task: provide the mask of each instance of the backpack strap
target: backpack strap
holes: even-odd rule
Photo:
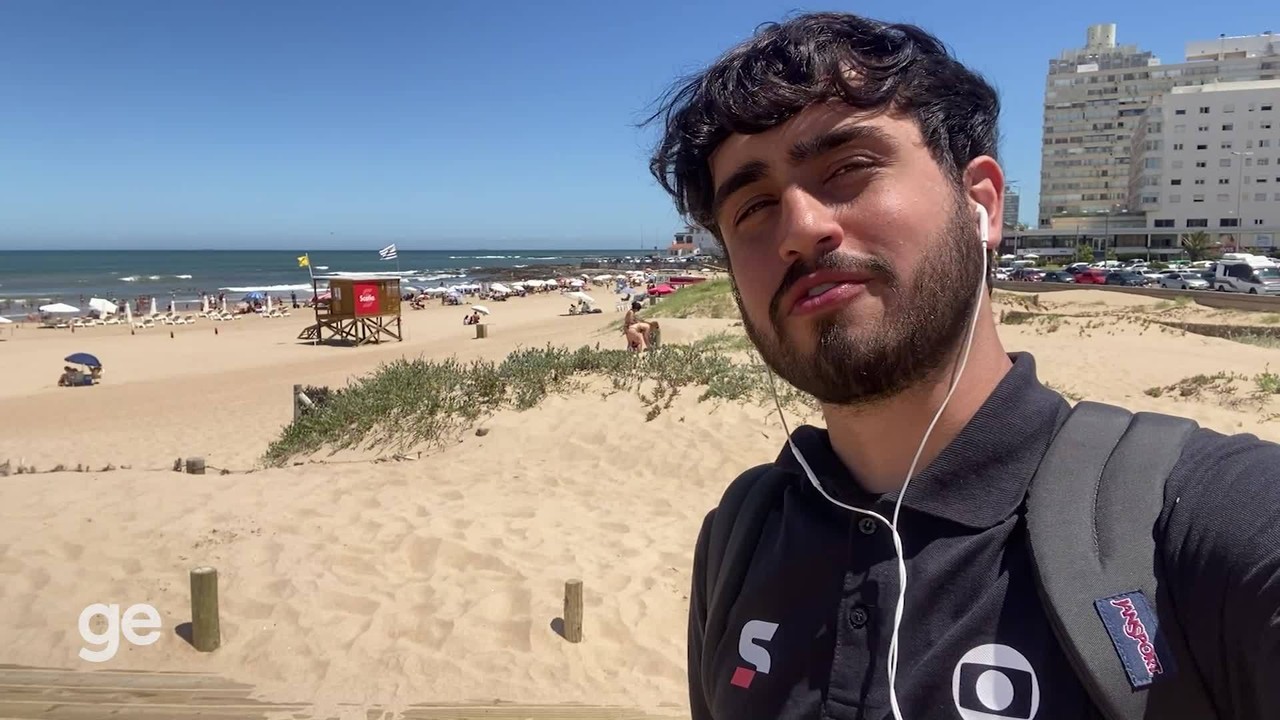
[[[715,647],[724,635],[729,615],[735,600],[741,591],[765,524],[778,496],[790,478],[789,473],[778,472],[773,465],[761,465],[744,472],[729,485],[715,511],[710,525],[704,584],[707,612],[704,635],[704,647]],[[704,664],[714,657],[714,653],[703,653]]]
[[[1080,401],[1054,437],[1029,487],[1027,505],[1027,524],[1031,554],[1045,611],[1058,639],[1092,701],[1108,720],[1139,720],[1158,707],[1176,708],[1173,714],[1157,714],[1152,717],[1212,718],[1216,716],[1172,611],[1167,589],[1156,578],[1160,558],[1154,531],[1164,503],[1164,485],[1196,423],[1187,419],[1153,413],[1131,413],[1119,407]],[[1180,675],[1178,683],[1166,685],[1162,681]]]

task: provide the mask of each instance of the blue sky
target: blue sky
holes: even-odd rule
[[[0,248],[146,247],[350,247],[391,240],[406,248],[485,247],[627,247],[665,243],[679,223],[670,202],[648,175],[646,159],[654,135],[634,125],[673,79],[703,66],[758,25],[803,10],[849,10],[882,19],[917,23],[941,37],[961,59],[988,77],[1002,93],[1002,154],[1008,177],[1022,182],[1024,221],[1034,221],[1039,169],[1040,118],[1046,62],[1063,48],[1082,45],[1087,24],[1117,22],[1119,41],[1155,50],[1166,63],[1180,61],[1185,41],[1280,28],[1273,0],[1243,0],[1206,6],[1184,0],[1109,5],[1105,11],[1088,11],[1082,3],[866,1],[855,5],[795,5],[762,0],[508,3],[225,0],[4,0],[0,13]]]

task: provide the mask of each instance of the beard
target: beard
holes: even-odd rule
[[[910,285],[904,285],[895,269],[882,258],[831,252],[810,263],[798,262],[789,269],[771,303],[767,324],[773,332],[764,332],[746,311],[735,283],[734,292],[747,334],[771,370],[798,389],[829,405],[864,405],[888,399],[928,379],[952,357],[966,331],[970,307],[974,305],[975,286],[981,279],[983,257],[973,248],[979,238],[974,218],[966,212],[967,204],[960,202],[942,231],[923,245],[931,251],[922,257]],[[780,307],[781,298],[805,275],[822,270],[869,273],[882,287],[883,317],[857,324],[856,309],[847,307],[816,322],[816,347],[803,348],[782,323],[790,309]]]

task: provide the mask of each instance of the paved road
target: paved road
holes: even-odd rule
[[[1181,296],[1188,296],[1200,305],[1221,309],[1268,312],[1280,312],[1280,297],[1275,297],[1203,290],[1174,290],[1158,288],[1142,288],[1087,284],[1005,281],[996,281],[993,286],[999,289],[1018,292],[1047,293],[1070,290],[1077,290],[1126,293],[1166,299],[1171,299]]]

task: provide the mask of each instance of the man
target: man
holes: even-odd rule
[[[990,85],[950,57],[939,41],[918,28],[823,12],[767,26],[670,94],[657,116],[666,126],[651,167],[683,213],[712,232],[724,247],[745,329],[771,371],[820,401],[827,430],[799,427],[773,464],[755,472],[783,488],[766,507],[761,530],[734,549],[750,558],[739,593],[708,595],[710,512],[696,546],[690,612],[689,675],[693,718],[1083,718],[1101,714],[1051,626],[1038,590],[1025,520],[1029,483],[1071,408],[1037,380],[1033,357],[1003,350],[983,286],[983,255],[1000,244],[1004,178],[996,158],[998,99]],[[1216,718],[1280,718],[1280,447],[1251,436],[1226,436],[1200,428],[1189,435],[1166,481],[1163,508],[1153,528],[1158,573],[1170,599],[1159,618],[1181,628],[1192,662],[1163,668],[1136,610],[1128,607],[1114,638],[1137,647],[1156,683],[1150,697],[1175,698],[1149,717],[1206,717],[1175,699],[1201,685]],[[889,660],[901,585],[894,531],[882,520],[841,507],[866,509],[889,521],[905,485],[897,527],[907,580],[895,665]],[[966,345],[968,359],[952,390]]]

